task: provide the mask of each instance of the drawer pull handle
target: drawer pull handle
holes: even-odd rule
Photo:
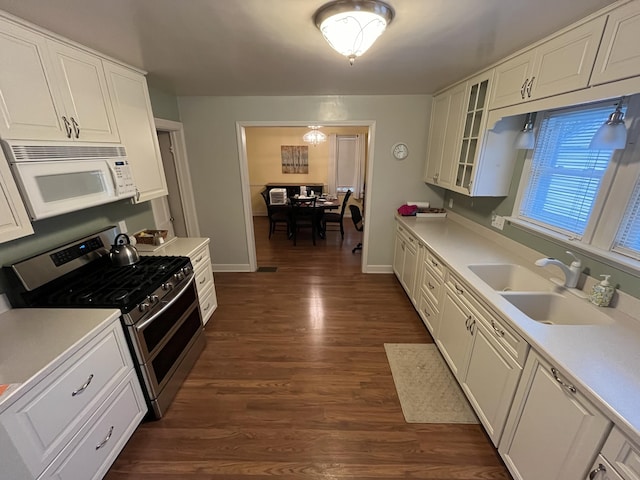
[[[467,330],[470,330],[470,326],[471,322],[473,319],[471,315],[470,315],[466,318],[465,323],[465,325]]]
[[[199,285],[203,285],[206,281],[207,280],[206,277],[202,279],[199,283]]]
[[[602,464],[598,464],[598,467],[597,467],[589,473],[589,480],[594,480],[598,473],[602,472],[606,472],[606,469],[604,465]]]
[[[196,259],[195,262],[198,263],[203,259],[203,256],[202,255]]]
[[[88,378],[86,382],[78,389],[72,392],[72,395],[74,398],[77,394],[78,395],[88,388],[94,376],[92,373]]]
[[[505,333],[505,331],[498,326],[494,320],[491,320],[491,325],[495,332],[497,334],[501,337],[504,337]]]
[[[434,267],[438,267],[439,266],[438,262],[437,262],[433,260],[431,260],[431,262]]]
[[[210,303],[207,303],[207,306],[202,310],[206,312],[210,307]]]
[[[432,282],[428,282],[428,288],[432,290],[436,287],[430,283]]]
[[[470,324],[469,331],[472,336],[476,335],[475,334],[475,328],[476,322],[474,318]]]
[[[97,450],[98,450],[105,446],[106,444],[110,439],[113,433],[114,427],[115,426],[111,426],[107,435],[102,442],[98,444],[95,448]]]
[[[456,292],[461,295],[464,294],[464,290],[462,288],[461,289],[457,283],[454,284]]]
[[[551,367],[551,372],[554,378],[560,385],[568,390],[572,393],[576,393],[576,388],[571,384],[566,383],[559,377],[559,373],[557,369],[555,367]]]
[[[431,315],[426,308],[422,310],[424,311],[424,312],[427,317],[430,317]]]

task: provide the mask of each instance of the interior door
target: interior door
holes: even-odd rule
[[[170,236],[176,235],[182,237],[188,236],[187,233],[185,217],[179,189],[178,180],[171,138],[171,133],[164,131],[157,131],[159,145],[168,191],[168,195],[154,201],[154,214],[156,217],[156,224],[159,229],[168,229]]]

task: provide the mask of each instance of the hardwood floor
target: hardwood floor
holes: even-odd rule
[[[268,223],[265,217],[254,218],[259,266],[277,266],[276,273],[215,273],[219,307],[205,328],[208,344],[164,419],[140,425],[105,478],[110,479],[198,480],[329,479],[511,479],[480,425],[407,424],[404,420],[382,344],[433,342],[397,280],[390,274],[360,274],[361,253],[351,254],[351,249],[362,237],[348,221],[343,244],[338,231],[333,231],[314,248],[310,239],[301,233],[295,248],[282,231],[268,239]]]

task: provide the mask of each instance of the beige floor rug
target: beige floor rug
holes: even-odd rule
[[[439,352],[435,344],[384,344],[385,349],[404,416],[407,423],[464,423],[471,424],[479,422],[462,391]]]

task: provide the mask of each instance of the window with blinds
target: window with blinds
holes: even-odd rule
[[[640,260],[640,179],[638,179],[619,229],[614,243],[613,250],[624,255]]]
[[[592,106],[579,109],[549,112],[541,122],[528,178],[528,183],[520,204],[520,216],[526,220],[566,235],[581,238],[585,231],[604,176],[612,156],[613,150],[589,150],[589,143],[597,130],[612,111],[610,102],[597,106]]]

